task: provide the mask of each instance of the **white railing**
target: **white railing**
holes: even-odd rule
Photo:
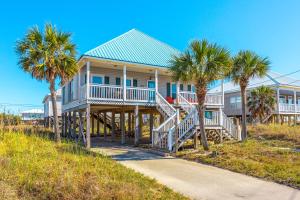
[[[123,100],[123,88],[119,86],[106,85],[102,85],[92,84],[91,86],[90,84],[89,98],[92,99],[97,99],[114,100]]]
[[[174,107],[165,100],[166,99],[162,97],[160,93],[156,92],[156,99],[157,109],[164,112],[167,115],[164,117],[171,117],[176,111]]]
[[[131,101],[151,102],[155,101],[155,95],[156,97],[155,90],[156,89],[144,88],[130,87],[132,88],[126,88],[126,100]]]
[[[180,140],[182,140],[189,131],[195,127],[198,123],[198,113],[196,107],[193,107],[189,114],[179,123],[178,128],[178,137],[176,137]]]
[[[206,118],[205,116],[204,121],[205,126],[219,126],[221,125],[220,120],[220,116],[219,112],[215,112],[211,111],[212,113],[212,118],[210,119],[211,118]]]
[[[224,112],[222,112],[222,116],[223,120],[222,125],[225,129],[229,135],[235,139],[238,139],[238,130],[236,125],[234,124],[232,119],[228,118]]]
[[[222,105],[222,94],[207,94],[206,97],[205,103],[208,105]]]
[[[168,148],[168,135],[171,130],[173,130],[173,128],[175,124],[176,117],[177,117],[175,112],[174,114],[165,121],[158,127],[154,129],[153,130],[153,139],[152,137],[153,142],[152,143],[154,147],[161,148]]]
[[[295,112],[295,105],[294,104],[280,103],[279,104],[279,111],[282,112]]]
[[[180,94],[179,93],[178,98],[179,104],[184,111],[188,113],[190,113],[194,107],[194,105],[193,105],[188,101]]]
[[[209,93],[206,95],[205,104],[210,105],[222,105],[222,94],[213,94]],[[178,93],[183,97],[189,102],[193,104],[194,104],[198,103],[196,93],[194,92],[190,92],[182,91]]]

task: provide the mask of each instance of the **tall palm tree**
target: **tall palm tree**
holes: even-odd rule
[[[44,32],[40,31],[37,26],[29,29],[24,38],[18,41],[17,40],[16,51],[19,57],[19,61],[18,63],[25,72],[30,73],[33,78],[43,81],[44,80],[48,82],[51,95],[54,119],[54,129],[57,142],[60,142],[60,136],[58,122],[56,99],[56,80],[59,79],[62,86],[66,81],[77,73],[78,69],[75,56],[76,56],[76,46],[70,41],[71,34],[59,31],[52,24],[46,24],[44,28]]]
[[[257,88],[252,90],[250,93],[250,95],[247,100],[248,100],[248,104],[247,104],[249,111],[254,119],[259,117],[260,123],[263,123],[264,118],[272,113],[273,109],[274,111],[275,103],[274,90],[268,87],[264,86],[261,86]]]
[[[233,66],[232,71],[229,75],[229,76],[233,81],[235,84],[239,84],[240,85],[242,104],[242,140],[245,140],[247,138],[246,115],[246,107],[247,103],[246,94],[246,89],[248,85],[250,79],[254,77],[264,77],[267,73],[269,69],[270,65],[270,60],[269,62],[268,58],[263,58],[251,51],[240,51],[233,59]]]
[[[204,105],[209,84],[216,80],[223,79],[230,70],[231,66],[231,62],[230,55],[229,51],[215,44],[210,43],[206,40],[199,41],[195,40],[190,43],[189,48],[185,52],[178,56],[174,56],[171,61],[171,65],[170,69],[174,77],[175,81],[184,81],[182,82],[192,81],[195,85],[198,102],[198,110],[200,130],[201,138],[201,142],[205,150],[209,149],[205,132],[204,123],[204,119],[205,105]],[[195,148],[197,148],[197,133],[194,137],[195,141]]]

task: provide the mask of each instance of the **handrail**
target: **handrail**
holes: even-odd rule
[[[190,113],[192,110],[194,106],[180,94],[178,94],[179,105],[183,108],[182,109],[188,113]]]
[[[169,117],[173,115],[176,111],[174,107],[165,100],[165,98],[163,98],[159,92],[156,92],[156,98],[157,96],[156,100],[157,106],[159,106]]]

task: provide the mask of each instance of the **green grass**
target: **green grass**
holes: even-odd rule
[[[73,143],[64,142],[60,144],[55,143],[49,139],[31,134],[30,136],[20,133],[5,132],[0,134],[0,199],[186,199],[181,195],[174,192],[166,187],[159,184],[154,180],[150,179],[123,166],[105,156],[87,151],[83,148]]]
[[[247,141],[243,142],[234,142],[230,141],[217,145],[211,144],[209,154],[200,149],[196,151],[190,150],[186,150],[178,152],[177,156],[190,160],[209,164],[226,169],[245,174],[270,180],[287,185],[300,189],[300,153],[294,152],[295,148],[299,147],[299,143],[300,127],[292,127],[276,125],[263,125],[255,127],[250,127],[249,129],[250,135]]]

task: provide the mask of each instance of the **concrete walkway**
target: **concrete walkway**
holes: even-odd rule
[[[180,193],[193,199],[212,200],[233,200],[237,199],[274,200],[300,200],[300,191],[289,187],[236,173],[210,166],[171,157],[162,157],[157,155],[133,148],[109,144],[102,145],[102,147],[93,148],[93,150],[110,156],[122,164],[137,171],[157,180],[159,182]]]

